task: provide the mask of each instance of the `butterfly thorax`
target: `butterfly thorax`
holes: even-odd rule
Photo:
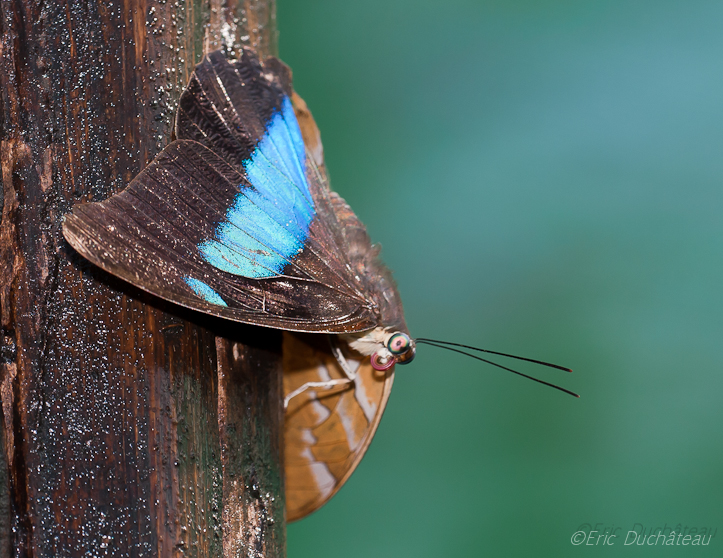
[[[390,368],[393,364],[410,362],[414,356],[415,348],[405,322],[401,300],[396,284],[389,269],[383,264],[379,256],[381,249],[380,245],[373,245],[365,227],[344,200],[336,193],[330,191],[330,197],[343,239],[345,253],[359,289],[373,303],[378,322],[378,326],[370,330],[342,336],[352,349],[365,356],[372,356],[372,364],[379,370]],[[389,343],[396,343],[394,348]]]
[[[371,245],[367,239],[367,250],[364,258],[359,262],[363,266],[358,270],[365,288],[375,302],[381,325],[371,330],[343,336],[351,348],[363,355],[372,357],[372,365],[379,370],[386,370],[396,363],[401,364],[411,362],[415,354],[415,345],[409,333],[404,318],[401,300],[395,283],[388,268],[378,258],[380,247]]]

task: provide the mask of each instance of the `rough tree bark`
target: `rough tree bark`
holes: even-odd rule
[[[284,556],[285,539],[283,487],[280,335],[264,329],[232,325],[165,304],[89,266],[68,247],[61,234],[62,216],[78,203],[103,199],[125,186],[169,141],[176,102],[195,64],[206,51],[251,44],[265,56],[276,49],[274,0],[124,0],[109,2],[98,0],[1,0],[0,102],[2,193],[0,197],[0,428],[0,556]]]

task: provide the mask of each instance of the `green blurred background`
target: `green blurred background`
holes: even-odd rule
[[[392,398],[370,451],[345,487],[322,510],[288,528],[289,557],[568,556],[723,556],[723,377],[721,373],[723,244],[723,2],[512,0],[371,0],[360,2],[279,0],[280,55],[293,69],[296,88],[311,107],[321,130],[333,187],[346,198],[384,250],[384,260],[395,271],[412,334],[463,342],[569,365],[576,373],[519,367],[581,393],[580,400],[452,353],[421,346],[413,366],[399,368]],[[646,529],[683,527],[720,529],[708,547],[623,546],[624,534],[637,523]],[[613,547],[571,545],[571,537],[584,523],[622,530]]]

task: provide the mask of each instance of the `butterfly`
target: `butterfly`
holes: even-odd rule
[[[180,98],[174,126],[174,139],[124,190],[102,202],[78,205],[63,221],[63,234],[74,249],[99,267],[156,296],[188,308],[230,320],[284,330],[285,454],[287,520],[297,520],[316,510],[334,495],[354,471],[374,436],[391,391],[395,365],[411,363],[421,342],[478,359],[573,395],[569,391],[464,351],[470,350],[514,358],[566,370],[551,364],[465,345],[409,336],[396,284],[363,225],[343,199],[331,190],[319,151],[318,132],[301,99],[293,93],[290,70],[276,57],[260,60],[254,51],[243,47],[237,60],[228,60],[221,51],[211,52],[198,64]]]
[[[197,66],[179,100],[172,142],[122,191],[104,201],[79,205],[64,219],[63,234],[74,249],[97,266],[158,297],[198,311],[239,322],[285,330],[284,349],[286,485],[287,519],[296,520],[319,508],[340,488],[359,462],[376,431],[391,390],[395,364],[406,364],[415,357],[415,342],[409,335],[396,285],[359,219],[341,197],[332,192],[319,154],[308,149],[294,108],[290,69],[273,56],[261,61],[253,50],[244,47],[236,60],[228,60],[221,51],[209,53]]]

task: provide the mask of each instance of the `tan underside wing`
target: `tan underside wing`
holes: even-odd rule
[[[374,435],[390,395],[394,376],[394,368],[384,372],[372,369],[369,357],[355,356],[342,347],[350,365],[357,375],[354,384],[340,388],[309,390],[291,400],[285,418],[285,456],[287,521],[294,521],[302,518],[318,509],[334,495],[352,473],[365,453]],[[332,354],[325,336],[285,333],[283,356],[285,395],[306,383],[346,377]]]

